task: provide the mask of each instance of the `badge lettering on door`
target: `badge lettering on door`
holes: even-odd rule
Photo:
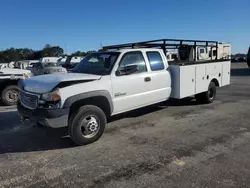
[[[115,93],[115,97],[123,96],[127,94],[126,93],[122,93],[118,92],[120,93]]]

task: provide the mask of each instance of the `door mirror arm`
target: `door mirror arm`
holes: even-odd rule
[[[138,65],[130,65],[123,67],[119,67],[117,71],[115,72],[116,76],[120,76],[133,74],[139,72],[139,68]]]

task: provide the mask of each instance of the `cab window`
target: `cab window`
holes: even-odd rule
[[[150,64],[151,70],[154,71],[163,70],[164,68],[164,64],[161,56],[160,53],[155,51],[156,52],[147,52],[147,56]]]
[[[122,59],[120,63],[119,68],[123,68],[130,65],[137,65],[139,70],[135,73],[140,73],[147,72],[146,64],[143,56],[141,52],[129,52],[125,54]]]

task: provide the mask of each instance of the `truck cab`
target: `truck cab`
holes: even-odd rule
[[[171,79],[166,58],[161,49],[144,49],[128,50],[124,49],[118,51],[100,52],[89,55],[68,74],[62,74],[47,76],[38,76],[29,80],[24,82],[24,90],[33,93],[44,93],[49,92],[54,89],[59,89],[61,96],[61,101],[59,107],[63,107],[69,101],[68,98],[79,95],[90,92],[98,94],[99,91],[105,91],[112,104],[111,115],[112,115],[135,109],[140,107],[145,106],[165,100],[169,98],[171,91]],[[36,86],[40,86],[39,91]]]

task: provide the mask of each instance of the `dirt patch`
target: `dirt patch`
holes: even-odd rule
[[[130,122],[132,121],[128,119],[129,123],[127,122],[126,122],[122,125],[114,125],[110,126],[108,125],[106,130],[105,133],[112,134],[116,132],[120,132],[123,128],[124,129],[128,128],[132,130],[136,130],[144,127],[152,127],[156,126],[156,123],[145,120],[147,121],[144,121],[142,120],[134,122]]]
[[[133,136],[128,139],[130,143],[131,144],[136,145],[149,144],[153,144],[153,145],[158,143],[159,142],[159,138],[152,136],[148,137],[144,136],[140,136],[134,135],[136,136]]]
[[[107,183],[114,180],[119,180],[124,179],[126,180],[131,178],[132,177],[147,173],[150,173],[157,170],[162,167],[163,167],[162,164],[149,161],[147,162],[141,162],[133,164],[130,164],[121,168],[118,169],[110,173],[104,175],[94,180],[92,185],[88,188],[101,187],[103,187],[103,184]]]

